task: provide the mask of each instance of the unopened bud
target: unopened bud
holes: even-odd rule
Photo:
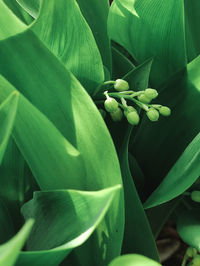
[[[187,247],[186,254],[187,256],[191,258],[193,258],[195,255],[196,257],[197,251],[195,248],[191,247],[189,247],[188,249]]]
[[[137,112],[137,110],[132,106],[127,106],[124,112],[124,114],[126,117],[128,113],[133,112]]]
[[[200,255],[196,255],[192,261],[192,265],[195,266],[200,266]]]
[[[115,90],[120,91],[125,91],[129,89],[129,85],[128,82],[122,79],[117,79],[115,82],[114,86]]]
[[[145,96],[151,99],[155,99],[158,95],[158,92],[154,89],[149,88],[144,91]]]
[[[113,111],[117,110],[118,106],[118,102],[113,98],[109,97],[105,100],[104,104],[106,111],[111,112],[115,112]]]
[[[128,121],[131,125],[137,125],[139,123],[140,119],[140,118],[137,112],[136,111],[132,111],[132,112],[127,113],[126,117]]]
[[[150,108],[146,113],[149,119],[154,122],[158,120],[159,118],[159,112],[153,108]]]
[[[191,199],[194,201],[199,203],[200,201],[200,191],[194,191],[192,192],[191,193]]]
[[[118,122],[116,121],[121,121],[121,120],[123,116],[123,114],[120,108],[118,107],[114,112],[110,112],[110,113],[112,120]]]
[[[167,106],[163,106],[159,108],[159,111],[161,115],[166,116],[170,116],[171,112],[170,108],[166,107]]]
[[[143,93],[144,94],[142,94],[138,96],[137,97],[139,101],[143,103],[147,103],[147,104],[151,102],[152,99],[148,97]]]

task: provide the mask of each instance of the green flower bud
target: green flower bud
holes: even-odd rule
[[[200,255],[196,255],[192,261],[192,265],[195,266],[200,266]]]
[[[149,119],[154,122],[155,120],[156,122],[159,118],[159,112],[153,108],[150,108],[146,113]]]
[[[192,192],[191,193],[191,199],[194,201],[199,203],[200,201],[200,191],[194,191]]]
[[[189,247],[188,249],[187,247],[186,254],[187,256],[191,258],[193,258],[195,255],[196,257],[197,251],[195,248],[191,247]]]
[[[143,93],[144,94],[142,94],[138,96],[137,97],[139,101],[143,103],[148,103],[146,104],[150,103],[152,99],[151,99],[148,97]]]
[[[121,121],[121,120],[123,116],[123,114],[120,108],[118,107],[115,111],[110,113],[112,120],[118,122],[116,121]]]
[[[166,107],[167,106],[163,106],[159,108],[159,111],[161,115],[166,116],[170,116],[171,112],[170,108]]]
[[[117,79],[115,82],[114,86],[115,90],[120,91],[125,91],[129,89],[129,85],[128,82],[122,79]]]
[[[155,89],[147,88],[144,92],[145,96],[151,99],[155,99],[158,95],[158,93]]]
[[[124,112],[124,114],[126,117],[128,113],[133,112],[137,112],[137,110],[132,106],[127,106]]]
[[[131,125],[137,125],[139,123],[140,119],[140,118],[137,112],[135,111],[131,111],[133,112],[128,112],[126,116],[126,117],[128,121]]]
[[[113,111],[117,110],[118,106],[118,102],[113,98],[109,97],[105,100],[104,104],[106,111],[111,112],[115,112]]]

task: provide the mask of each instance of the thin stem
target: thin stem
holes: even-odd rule
[[[115,84],[115,81],[111,80],[110,81],[106,81],[102,83],[98,86],[97,87],[93,93],[92,97],[94,97],[102,86],[113,84]]]
[[[131,95],[124,95],[122,96],[118,94],[120,93],[108,93],[109,96],[112,96],[118,98],[122,99],[120,98],[124,97],[122,98],[127,99],[131,101],[132,101],[138,105],[138,106],[146,111],[148,111],[148,107],[152,106],[148,104],[144,104],[137,100],[131,97]]]
[[[187,261],[188,259],[188,257],[185,253],[181,266],[186,266]]]

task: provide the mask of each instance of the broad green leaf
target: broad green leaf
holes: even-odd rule
[[[128,153],[129,165],[131,176],[133,177],[134,183],[136,187],[136,189],[139,195],[141,200],[143,199],[144,188],[145,182],[145,177],[138,163],[134,157],[133,157],[131,153]]]
[[[109,265],[110,266],[142,266],[162,266],[159,263],[141,255],[137,254],[127,254],[129,255],[124,255],[117,258],[112,261]]]
[[[200,132],[188,146],[175,164],[155,191],[151,195],[144,204],[144,208],[150,208],[159,205],[168,201],[180,195],[186,190],[196,181],[199,176],[200,172],[200,163],[199,165],[200,157]]]
[[[20,251],[22,248],[30,232],[34,222],[35,221],[31,219],[26,222],[26,223],[22,228],[14,237],[4,244],[0,246],[0,266],[11,266],[15,265],[16,260],[19,255]]]
[[[199,208],[194,209],[188,210],[187,210],[179,214],[177,224],[177,229],[180,236],[184,242],[200,251],[200,217]]]
[[[151,79],[154,86],[159,85],[175,72],[186,65],[187,61],[185,42],[184,15],[184,4],[182,0],[173,1],[173,0],[166,1],[154,0],[115,0],[110,9],[108,20],[108,30],[110,38],[117,42],[128,50],[128,51],[139,64],[151,57],[154,57],[154,60],[151,75]]]
[[[0,1],[0,8],[1,12],[0,21],[1,26],[0,31],[0,41],[4,39],[8,38],[18,33],[22,32],[26,29],[26,25],[21,22],[12,12],[6,5],[3,1]]]
[[[107,32],[107,20],[109,8],[109,1],[107,0],[77,0],[77,4],[78,3],[83,15],[84,16],[92,31],[101,54],[104,65],[108,68],[109,72],[112,73],[111,55],[111,51],[110,42]]]
[[[12,222],[11,217],[8,209],[6,205],[2,199],[0,199],[0,244],[2,244],[10,239],[14,234],[14,230],[13,221]]]
[[[186,0],[184,1],[185,7],[184,12],[185,10],[185,35],[187,47],[187,54],[188,62],[189,62],[194,59],[194,58],[200,54],[200,33],[198,25],[199,21],[200,11],[200,2],[197,0],[189,1],[191,0]]]
[[[128,145],[131,131],[130,127],[125,138],[124,137],[124,142],[119,153],[119,159],[120,161],[123,180],[125,199],[125,230],[124,237],[122,253],[139,253],[159,261],[156,246],[149,224],[134,184],[129,168],[128,159]]]
[[[199,103],[200,99],[200,74],[199,70],[200,64],[200,57],[198,57],[189,64],[188,65],[186,70],[184,69],[175,75],[162,87],[162,91],[155,103],[157,102],[170,107],[172,111],[171,116],[166,118],[160,117],[159,121],[155,123],[150,122],[148,118],[144,115],[141,125],[132,141],[132,146],[131,150],[139,164],[146,178],[146,192],[150,195],[155,188],[161,183],[163,179],[168,173],[185,149],[193,139],[200,131],[200,123],[199,119],[200,107]],[[195,177],[190,181],[187,179],[191,186],[195,178]]]
[[[135,67],[128,58],[127,58],[119,51],[114,47],[112,47],[112,67],[113,65],[112,74],[112,78],[115,79],[121,78],[134,68],[136,68]]]
[[[103,82],[104,78],[104,73],[102,61],[95,40],[87,23],[82,15],[76,0],[67,0],[69,1],[61,0],[42,0],[39,15],[32,27],[32,29],[47,46],[63,63],[76,77],[86,89],[91,94],[98,84]]]
[[[152,208],[147,209],[145,212],[146,214],[151,227],[152,232],[155,239],[157,239],[158,236],[164,225],[172,214],[172,213],[176,211],[176,207],[179,205],[181,198],[182,197],[178,198],[177,198],[168,202]]]
[[[40,5],[40,0],[16,0],[17,3],[28,13],[34,18],[36,18],[38,16]]]
[[[85,185],[84,180],[85,176],[83,162],[79,152],[66,140],[52,123],[21,94],[19,97],[18,111],[16,115],[13,135],[19,148],[22,152],[26,159],[39,185],[43,189],[49,189],[74,188],[80,188]],[[1,91],[0,95],[0,99],[2,99],[3,95],[8,94],[14,90],[13,86],[1,78],[0,87]],[[74,178],[69,180],[68,176],[72,176]]]
[[[86,171],[86,177],[82,185],[81,189],[96,190],[119,184],[121,184],[121,175],[118,161],[113,143],[103,120],[93,102],[80,84],[66,69],[60,62],[41,42],[32,32],[30,28],[26,32],[0,42],[0,50],[1,62],[5,63],[0,65],[0,72],[11,83],[35,106],[47,117],[51,120],[58,129],[67,140],[78,149],[82,157]],[[123,234],[124,213],[123,206],[123,193],[121,193],[118,198],[114,201],[105,218],[89,242],[91,243],[92,257],[86,248],[82,248],[84,259],[88,259],[88,265],[93,258],[98,266],[102,261],[109,261],[120,253]],[[103,258],[103,250],[99,251],[101,241],[105,242],[106,258]],[[53,171],[56,171],[55,162],[49,166],[54,167]],[[74,182],[71,177],[68,182]],[[82,261],[82,255],[80,255],[80,261]],[[105,234],[107,237],[105,241]]]
[[[16,2],[16,0],[12,1],[14,0],[3,0],[3,1],[12,11],[21,21],[28,25],[31,23],[32,23],[33,19],[20,5]]]
[[[78,0],[77,2],[80,8],[83,15],[90,27],[93,33],[95,39],[97,43],[99,50],[101,53],[102,59],[104,64],[108,69],[110,73],[111,71],[111,60],[110,41],[107,34],[107,19],[109,7],[109,4],[107,0],[91,0],[86,2],[82,0]],[[17,1],[32,17],[37,18],[39,13],[39,6],[41,1],[39,0],[17,0]],[[68,13],[68,5],[66,9]],[[57,11],[61,12],[61,9]],[[66,16],[66,13],[63,15]],[[68,2],[67,5],[69,4]],[[89,6],[90,8],[87,7]],[[65,31],[66,33],[66,28]]]
[[[0,150],[0,164],[1,164],[7,145],[9,140],[10,134],[11,134],[14,122],[18,104],[18,93],[14,93],[4,101],[0,106]]]
[[[17,265],[45,265],[45,264],[57,266],[70,252],[74,248],[81,245],[90,236],[104,216],[111,204],[116,194],[119,193],[120,185],[103,190],[94,192],[90,192],[71,190],[45,191],[46,192],[35,192],[32,200],[22,206],[22,212],[26,220],[34,217],[35,223],[27,243],[27,252],[21,252]]]

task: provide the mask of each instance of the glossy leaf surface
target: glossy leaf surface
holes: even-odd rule
[[[54,55],[50,53],[29,28],[28,30],[21,34],[5,40],[0,43],[0,53],[4,64],[0,64],[0,71],[11,83],[25,95],[30,102],[52,121],[64,137],[78,149],[83,159],[87,178],[83,180],[82,189],[95,190],[121,183],[121,176],[116,154],[114,147],[107,129],[99,113],[91,99],[74,77],[69,73]],[[104,229],[109,236],[106,240],[107,248],[112,251],[107,253],[108,257],[112,258],[120,253],[123,231],[123,197],[122,193],[119,197],[113,204],[106,216],[106,222],[99,228],[100,240],[102,236],[100,232]],[[91,246],[95,249],[99,250],[97,238],[93,237],[92,241],[97,244]],[[98,252],[98,258],[95,253],[95,258],[100,264],[102,253]],[[75,183],[72,177],[70,183],[73,182],[76,187],[80,185]],[[84,174],[78,166],[76,170]],[[56,171],[55,164],[48,164],[54,166],[54,171]],[[66,175],[62,167],[61,171]],[[92,259],[88,255],[88,260]],[[62,181],[66,182],[65,177]],[[15,64],[12,63],[15,58]],[[110,224],[109,230],[107,224]],[[24,56],[20,57],[23,52]],[[92,113],[93,119],[90,118]],[[102,162],[104,166],[102,169]]]
[[[25,218],[25,219],[34,218],[35,222],[34,226],[27,243],[27,252],[22,252],[17,265],[40,265],[38,264],[58,265],[69,252],[74,248],[82,244],[90,236],[104,216],[111,204],[116,194],[119,193],[120,185],[96,192],[89,192],[70,190],[60,190],[40,192],[35,192],[32,200],[25,204],[22,208],[22,212]]]
[[[0,266],[11,266],[15,265],[16,260],[19,255],[20,251],[22,248],[30,232],[34,222],[35,221],[31,219],[26,222],[26,223],[22,228],[14,237],[4,244],[0,246]]]
[[[147,266],[161,266],[161,264],[157,263],[157,262],[150,259],[141,255],[135,254],[129,254],[117,258],[112,261],[109,265],[110,266],[122,266],[120,265],[127,266],[142,266],[140,265]]]
[[[141,63],[150,57],[154,57],[154,61],[151,74],[151,78],[154,86],[160,84],[168,78],[172,74],[186,65],[187,61],[185,42],[185,32],[183,20],[184,18],[184,5],[182,0],[175,1],[171,0],[167,1],[153,0],[149,1],[143,0],[117,0],[113,2],[110,10],[108,24],[108,29],[110,37],[127,49],[137,62]]]
[[[132,153],[135,157],[140,165],[146,177],[146,190],[148,191],[148,195],[158,186],[178,159],[185,149],[200,131],[199,113],[200,109],[199,103],[200,99],[200,83],[199,74],[200,58],[198,57],[189,64],[188,65],[186,71],[185,69],[179,72],[162,87],[162,91],[157,99],[154,103],[158,102],[164,105],[167,105],[171,108],[172,112],[171,116],[167,118],[160,117],[159,121],[155,123],[150,122],[147,117],[143,118],[141,125],[132,143]],[[186,178],[186,182],[190,182]],[[191,186],[194,179],[190,183]]]
[[[177,225],[178,232],[183,241],[189,245],[190,246],[196,248],[199,252],[200,250],[200,219],[199,208],[195,208],[197,209],[193,209],[182,212],[184,213],[179,214]]]
[[[67,1],[63,0],[43,0],[41,3],[40,11],[36,21],[31,28],[37,35],[47,46],[63,63],[76,77],[87,90],[91,94],[99,83],[103,82],[104,78],[103,63],[102,65],[101,57],[94,38],[90,29],[82,14],[76,1],[72,0]]]
[[[0,122],[1,126],[0,137],[0,165],[1,163],[9,140],[10,134],[11,134],[14,122],[18,104],[18,93],[14,93],[4,101],[0,106]]]
[[[196,181],[199,176],[200,172],[200,163],[199,165],[200,157],[200,132],[189,145],[175,164],[171,169],[157,189],[154,191],[144,204],[144,208],[148,208],[156,206],[166,202],[178,196],[186,190]]]

